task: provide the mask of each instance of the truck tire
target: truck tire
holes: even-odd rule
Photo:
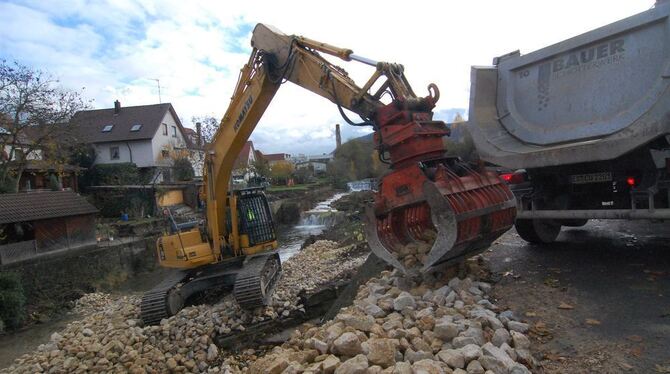
[[[517,232],[525,241],[536,244],[546,244],[554,242],[561,230],[561,225],[553,220],[527,219],[517,219],[515,223],[515,228]]]

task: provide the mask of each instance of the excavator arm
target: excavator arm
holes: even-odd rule
[[[254,30],[251,42],[253,49],[249,62],[243,67],[228,109],[213,140],[207,149],[205,168],[208,235],[213,253],[218,253],[223,246],[229,246],[239,255],[235,222],[226,223],[227,196],[235,160],[282,83],[289,81],[333,102],[350,125],[372,125],[380,154],[386,155],[391,171],[381,181],[374,207],[369,210],[367,232],[370,246],[378,256],[404,271],[421,263],[424,271],[438,264],[461,258],[484,248],[511,226],[515,215],[515,203],[513,195],[497,175],[465,164],[456,159],[444,158],[445,149],[441,138],[449,133],[445,123],[432,120],[432,110],[440,96],[437,87],[431,83],[428,97],[416,97],[400,65],[373,61],[356,55],[349,49],[340,48],[299,36],[289,36],[268,25],[258,24]],[[375,67],[374,73],[363,86],[358,86],[342,68],[329,62],[320,53],[331,55],[347,61],[355,60]],[[399,247],[433,241],[432,250],[404,255]],[[343,108],[360,115],[364,122],[357,124],[346,118]],[[391,104],[385,104],[380,100],[384,94],[390,94]]]

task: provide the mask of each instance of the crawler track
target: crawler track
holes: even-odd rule
[[[281,266],[279,256],[275,253],[265,255],[257,256],[249,260],[245,263],[243,268],[237,276],[234,287],[234,296],[238,304],[245,309],[253,309],[262,306],[267,305],[269,298],[279,278],[281,271]]]
[[[159,324],[162,319],[170,317],[174,311],[171,311],[169,300],[171,291],[173,291],[190,275],[185,271],[176,271],[152,289],[143,295],[141,302],[141,318],[145,325],[150,325]],[[180,295],[174,295],[178,298]]]

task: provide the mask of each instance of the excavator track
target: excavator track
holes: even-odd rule
[[[177,271],[173,273],[152,289],[144,294],[141,301],[141,318],[145,325],[152,325],[159,324],[162,319],[170,317],[174,313],[171,313],[171,302],[183,302],[177,293],[173,293],[181,282],[187,279],[189,275],[187,271]],[[170,296],[172,292],[172,299]]]
[[[243,268],[238,274],[236,278],[233,293],[238,304],[245,309],[253,309],[267,305],[281,272],[281,266],[279,256],[275,253],[258,256],[252,258],[245,263]]]

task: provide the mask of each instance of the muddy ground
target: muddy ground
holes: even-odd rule
[[[499,305],[510,308],[534,326],[530,335],[534,341],[536,357],[543,360],[544,373],[670,373],[670,226],[666,223],[611,221],[594,221],[581,228],[564,229],[556,243],[548,246],[538,246],[527,244],[512,230],[499,239],[485,255],[498,281],[493,290]]]

